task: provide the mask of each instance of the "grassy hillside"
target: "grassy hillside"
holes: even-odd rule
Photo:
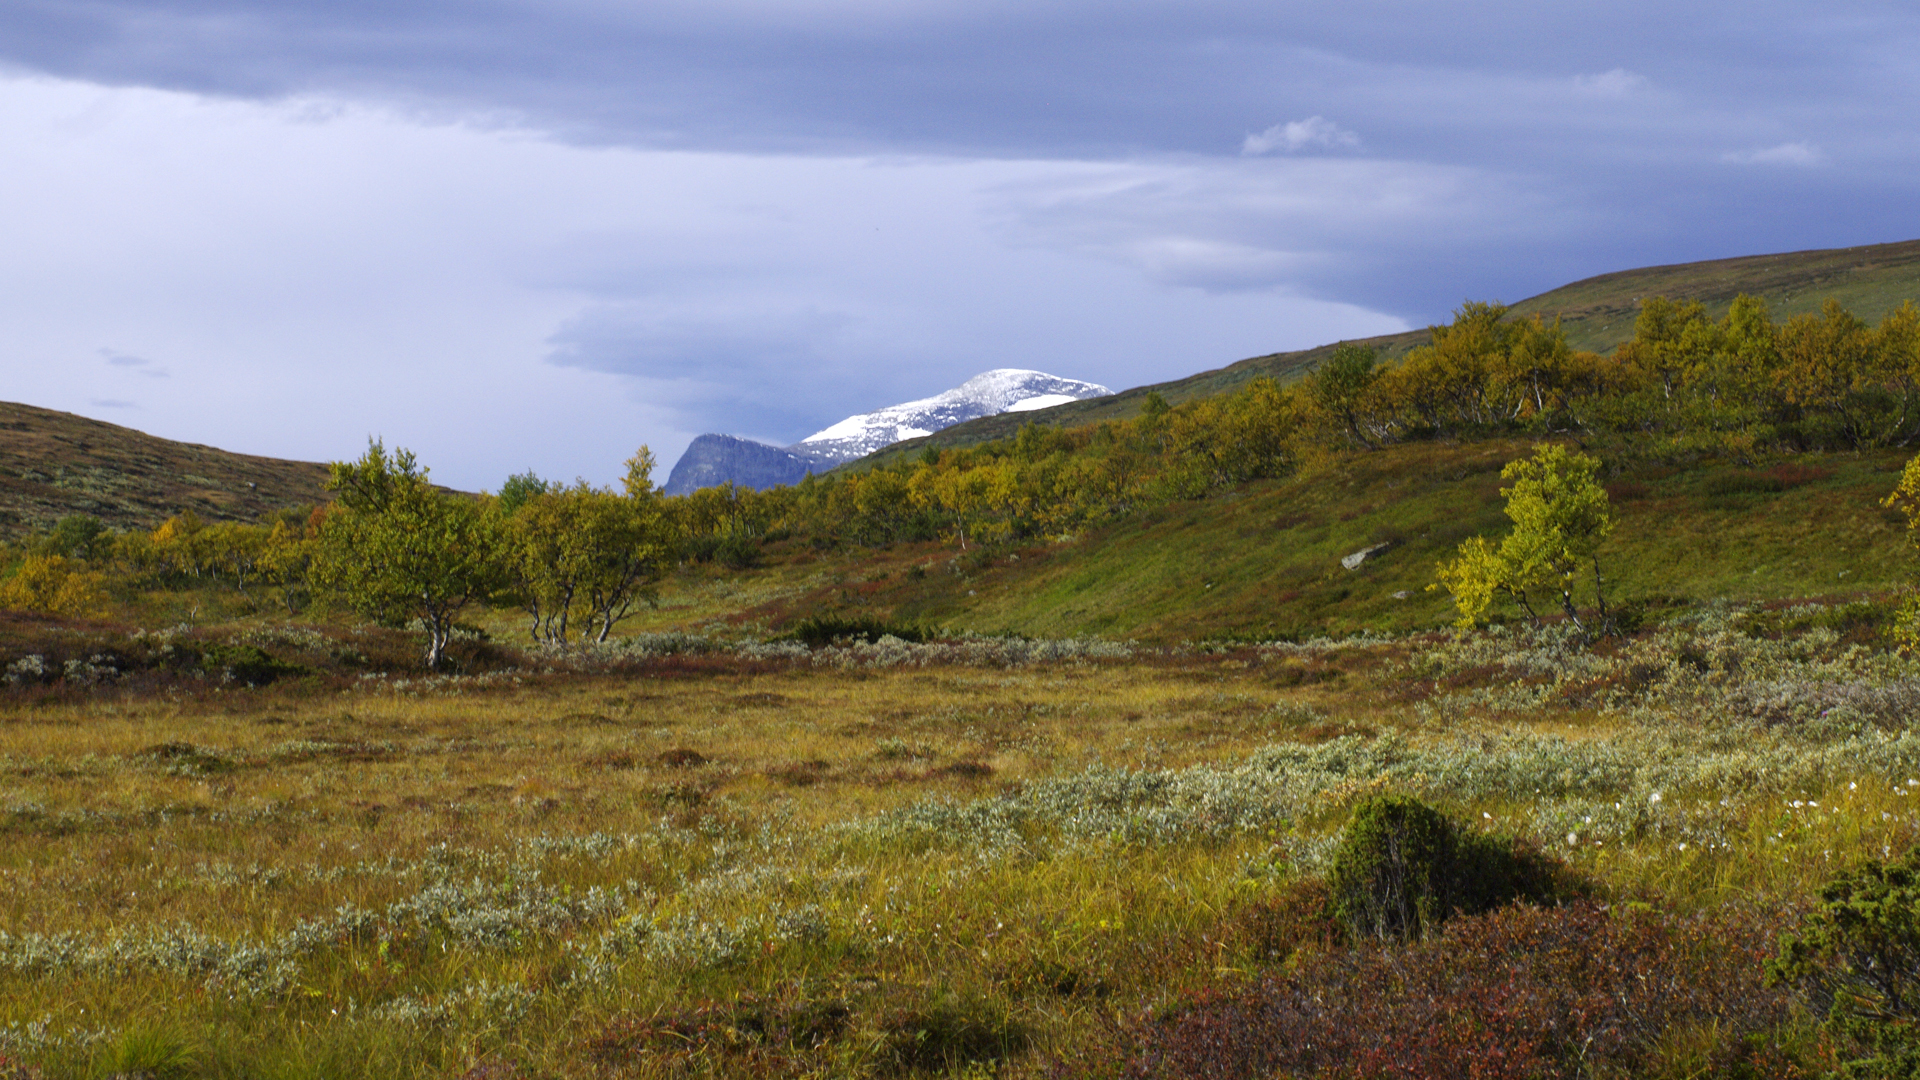
[[[1453,616],[1445,593],[1425,591],[1440,563],[1469,535],[1505,533],[1498,470],[1531,449],[1522,439],[1456,445],[1414,444],[1334,460],[1284,481],[1258,482],[1211,500],[1173,504],[1098,530],[1008,550],[960,550],[951,543],[905,544],[879,551],[821,555],[792,541],[770,547],[768,567],[747,573],[690,570],[667,585],[662,604],[635,628],[697,630],[723,624],[769,632],[812,614],[867,617],[960,630],[1051,637],[1087,635],[1155,641],[1336,635],[1360,630],[1405,631],[1442,625]],[[1879,505],[1911,451],[1798,456],[1784,464],[1703,463],[1686,469],[1655,461],[1629,462],[1609,484],[1618,527],[1603,556],[1618,599],[1664,605],[1712,600],[1734,602],[1883,594],[1906,580],[1913,570],[1898,521]],[[1381,542],[1394,546],[1350,572],[1341,557]]]
[[[1702,302],[1714,318],[1722,317],[1735,297],[1744,293],[1765,298],[1777,320],[1818,310],[1825,299],[1835,298],[1864,321],[1875,322],[1907,300],[1920,301],[1920,241],[1745,257],[1620,271],[1579,281],[1511,305],[1517,314],[1559,318],[1575,348],[1607,353],[1630,337],[1641,298],[1659,295]],[[847,467],[857,468],[918,452],[924,447],[968,446],[1013,435],[1024,422],[1035,421],[1069,427],[1136,416],[1148,393],[1157,392],[1174,404],[1227,391],[1263,375],[1286,383],[1312,370],[1335,346],[1331,343],[1311,349],[1258,356],[1178,380],[1134,388],[1108,397],[1030,412],[985,417],[895,445]],[[1362,340],[1392,360],[1428,340],[1426,330]]]
[[[250,456],[150,436],[139,431],[70,414],[14,403],[0,403],[0,539],[44,529],[65,515],[89,514],[114,527],[151,527],[186,509],[206,520],[253,520],[272,509],[320,500],[328,469],[322,464]]]
[[[1863,320],[1874,323],[1906,301],[1920,301],[1920,245],[1920,241],[1747,257],[1621,271],[1580,281],[1513,305],[1515,312],[1560,318],[1574,347],[1607,353],[1630,337],[1640,298],[1659,295],[1702,302],[1715,319],[1724,316],[1733,299],[1742,293],[1765,298],[1778,322],[1799,314],[1817,312],[1828,298],[1835,299]]]

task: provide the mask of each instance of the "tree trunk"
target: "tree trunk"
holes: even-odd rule
[[[451,621],[450,616],[433,615],[423,619],[428,631],[429,639],[426,655],[426,665],[429,671],[437,672],[443,662],[450,637]]]

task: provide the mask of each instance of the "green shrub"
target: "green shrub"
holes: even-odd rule
[[[721,540],[714,552],[714,560],[724,567],[737,570],[751,569],[760,566],[764,560],[760,544],[755,539],[742,535],[732,535]]]
[[[791,624],[781,639],[799,641],[814,647],[849,641],[876,642],[888,635],[912,643],[924,643],[931,636],[921,627],[910,625],[897,625],[872,617],[854,617],[834,615],[819,615],[805,618]]]
[[[1003,1005],[984,998],[947,994],[921,1006],[888,1011],[880,1017],[878,1026],[883,1037],[876,1063],[882,1072],[893,1074],[945,1070],[968,1064],[1004,1061],[1027,1046],[1028,1037],[1024,1029],[1009,1016]]]
[[[216,674],[224,681],[237,682],[255,686],[264,686],[280,678],[308,674],[310,669],[275,658],[252,644],[211,645],[204,650],[203,663],[209,673]]]
[[[761,542],[753,537],[738,533],[723,535],[714,534],[692,537],[682,543],[682,555],[696,563],[715,563],[726,568],[738,570],[751,569],[760,566],[764,560]]]
[[[1786,490],[1788,485],[1779,477],[1764,473],[1750,472],[1729,472],[1710,477],[1706,484],[1707,494],[1712,497],[1722,498],[1749,495],[1763,495],[1776,494]]]
[[[188,1075],[197,1068],[200,1056],[181,1031],[169,1025],[136,1024],[117,1033],[102,1046],[98,1054],[96,1072],[101,1075],[146,1077],[161,1080]]]
[[[1380,796],[1364,802],[1354,812],[1336,848],[1327,882],[1336,916],[1354,938],[1421,938],[1455,913],[1478,914],[1517,900],[1547,902],[1563,890],[1560,868],[1552,860],[1507,838],[1460,828],[1444,815],[1411,796]]]
[[[1817,991],[1817,998],[1830,1002],[1824,1027],[1856,1055],[1842,1065],[1839,1076],[1859,1078],[1920,1078],[1920,851],[1911,851],[1890,865],[1870,860],[1857,869],[1840,874],[1822,889],[1821,904],[1805,917],[1798,933],[1783,937],[1780,955],[1768,965],[1769,982],[1805,982]]]

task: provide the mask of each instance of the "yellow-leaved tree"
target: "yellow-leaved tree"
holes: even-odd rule
[[[1609,632],[1610,621],[1597,551],[1613,528],[1608,497],[1596,478],[1599,460],[1556,444],[1541,445],[1531,457],[1508,462],[1501,474],[1512,485],[1501,489],[1514,528],[1496,544],[1481,536],[1463,542],[1456,559],[1440,566],[1440,583],[1453,595],[1461,627],[1471,627],[1485,618],[1497,597],[1509,597],[1536,623],[1542,619],[1535,600],[1557,601],[1563,613],[1580,633]],[[1590,589],[1593,627],[1581,614],[1580,594]]]
[[[66,616],[89,617],[104,615],[107,604],[104,575],[87,569],[85,563],[59,555],[34,555],[26,556],[15,575],[0,585],[0,607]]]
[[[1884,506],[1898,510],[1906,516],[1908,541],[1913,546],[1920,547],[1920,455],[1907,462],[1898,486],[1883,501]],[[1911,651],[1920,649],[1920,589],[1909,588],[1908,594],[1896,616],[1893,632],[1894,638],[1901,648]]]

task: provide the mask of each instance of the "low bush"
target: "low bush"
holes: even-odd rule
[[[715,535],[699,536],[685,541],[682,551],[685,556],[695,563],[714,563],[733,570],[753,569],[763,564],[764,556],[760,542],[752,537],[737,534],[725,536]]]
[[[1335,851],[1327,882],[1334,913],[1354,938],[1400,938],[1421,936],[1455,913],[1475,914],[1518,900],[1545,904],[1564,888],[1564,871],[1550,858],[1509,838],[1463,829],[1419,800],[1403,796],[1380,796],[1357,806]]]
[[[1781,477],[1759,472],[1729,472],[1713,476],[1707,481],[1706,490],[1709,496],[1721,498],[1755,495],[1775,494],[1786,490],[1787,484]]]
[[[778,640],[798,641],[814,647],[856,641],[872,644],[887,636],[913,643],[925,643],[931,635],[919,626],[894,624],[868,616],[817,615],[804,618],[791,624]]]
[[[880,1017],[878,1026],[883,1035],[877,1063],[884,1071],[896,1073],[952,1069],[969,1064],[1002,1061],[1025,1049],[1029,1036],[1007,1013],[1004,1006],[984,998],[948,994],[925,1004],[889,1010]]]
[[[1806,985],[1828,1005],[1824,1027],[1849,1056],[1840,1075],[1853,1078],[1907,1078],[1920,1076],[1920,850],[1889,863],[1870,861],[1833,879],[1822,889],[1820,905],[1806,916],[1797,933],[1783,938],[1780,956],[1767,966],[1770,982]]]
[[[209,674],[215,674],[224,681],[241,683],[251,686],[265,686],[281,678],[294,677],[310,673],[308,668],[281,660],[251,644],[210,645],[203,650],[203,662]]]
[[[1795,995],[1764,984],[1760,970],[1776,929],[1772,915],[1755,909],[1725,909],[1710,915],[1679,916],[1639,905],[1609,908],[1580,900],[1556,909],[1521,904],[1457,920],[1422,942],[1327,951],[1304,958],[1294,969],[1237,987],[1201,990],[1173,1009],[1117,1026],[1053,1070],[1057,1076],[1196,1077],[1472,1077],[1501,1080],[1668,1074],[1666,1055],[1685,1053],[1699,1075],[1790,1077],[1810,1075],[1790,1034]],[[1674,1031],[1705,1033],[1692,1046],[1676,1047]]]
[[[818,999],[790,988],[772,996],[749,994],[727,1002],[700,1002],[647,1016],[618,1019],[587,1040],[587,1056],[600,1066],[617,1070],[655,1068],[677,1071],[743,1070],[755,1075],[797,1075],[814,1073],[820,1066],[817,1053],[845,1035],[853,1014],[847,1003],[836,998]]]
[[[1290,881],[1270,894],[1238,911],[1228,919],[1224,939],[1243,950],[1257,964],[1283,964],[1300,955],[1326,952],[1347,945],[1346,928],[1337,916],[1324,879],[1302,878]]]

